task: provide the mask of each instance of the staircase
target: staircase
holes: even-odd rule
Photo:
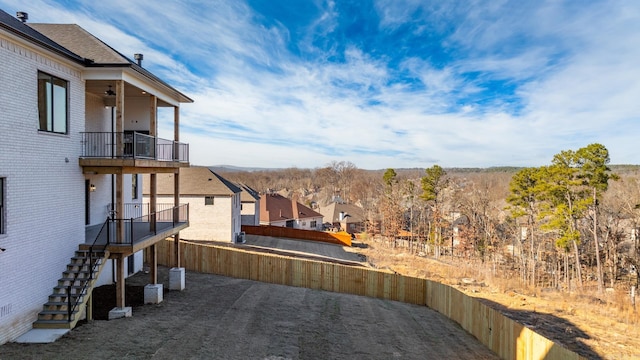
[[[58,285],[53,288],[53,292],[49,297],[49,301],[43,305],[43,310],[38,314],[38,318],[33,324],[33,329],[73,329],[82,315],[82,311],[90,297],[95,283],[109,256],[109,252],[105,250],[86,250],[81,247],[72,258],[62,276],[58,281]]]

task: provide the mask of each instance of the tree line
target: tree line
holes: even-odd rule
[[[322,168],[226,173],[222,176],[247,184],[262,193],[276,191],[310,205],[325,205],[332,201],[342,201],[360,205],[367,219],[367,234],[383,237],[392,247],[402,243],[408,251],[435,257],[447,256],[460,261],[473,261],[517,275],[522,282],[533,287],[544,286],[569,291],[581,288],[588,282],[600,293],[606,287],[638,285],[634,270],[638,268],[640,248],[637,230],[640,215],[640,179],[637,166],[617,166],[615,172],[611,170],[608,150],[602,144],[591,144],[577,150],[565,150],[555,155],[548,165],[528,168],[446,169],[436,165],[426,169],[391,169],[371,171],[359,169],[351,162],[335,161]]]

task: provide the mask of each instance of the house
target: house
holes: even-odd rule
[[[190,216],[190,227],[181,232],[181,237],[190,240],[208,240],[232,242],[236,242],[241,230],[241,188],[206,167],[192,167],[180,169],[180,203],[188,204]],[[174,196],[174,174],[159,174],[157,182],[157,194],[159,202],[170,202]],[[150,187],[144,185],[144,199],[149,197]]]
[[[258,226],[260,223],[260,197],[259,193],[250,187],[244,184],[238,184],[242,191],[241,196],[241,225]]]
[[[143,252],[147,253],[150,264],[156,264],[155,243],[171,236],[179,242],[180,231],[188,227],[188,208],[179,206],[176,197],[166,211],[159,211],[154,193],[147,208],[142,203],[141,174],[171,173],[177,175],[182,167],[189,166],[188,144],[179,143],[179,116],[180,104],[192,102],[190,98],[77,25],[27,23],[28,14],[20,12],[17,19],[0,9],[0,110],[0,155],[0,313],[0,344],[17,339],[32,328],[50,328],[71,329],[83,315],[94,285],[117,282],[116,308],[112,312],[112,318],[131,316],[131,308],[125,307],[125,276],[143,267]],[[174,139],[166,140],[157,137],[158,120],[157,113],[161,107],[173,113]],[[151,265],[149,290],[157,295],[155,302],[161,301],[162,287],[157,282],[157,268]],[[176,258],[176,269],[180,275],[185,273]]]
[[[323,219],[323,215],[293,200],[284,197],[278,194],[266,194],[261,197],[260,206],[260,224],[283,227],[308,230],[322,230]]]
[[[365,218],[363,209],[356,205],[339,202],[333,202],[328,205],[320,208],[319,212],[322,214],[328,226],[332,228],[332,229],[345,231],[351,234],[358,233],[365,231],[366,218]]]

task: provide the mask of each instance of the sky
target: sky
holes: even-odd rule
[[[348,161],[363,169],[446,167],[537,166],[549,164],[554,154],[599,142],[609,149],[612,164],[639,164],[637,147],[640,135],[640,2],[585,0],[462,0],[458,1],[400,0],[315,1],[303,0],[118,0],[100,1],[0,0],[0,8],[11,14],[21,10],[29,13],[29,23],[76,23],[127,56],[144,53],[143,66],[195,100],[180,107],[181,141],[189,143],[191,165],[226,165],[269,168],[318,168],[335,161]],[[161,114],[160,135],[172,139],[172,114]]]

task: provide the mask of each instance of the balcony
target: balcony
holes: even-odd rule
[[[84,173],[132,173],[155,172],[167,172],[171,169],[189,166],[189,144],[159,138],[141,133],[133,132],[82,132],[82,153],[80,159],[80,165],[84,167]],[[143,168],[148,168],[146,172]],[[122,168],[130,168],[125,170]]]
[[[108,218],[103,224],[86,227],[86,237],[87,243],[83,246],[87,248],[92,247],[106,248],[112,254],[121,254],[126,256],[143,249],[177,233],[189,226],[189,209],[188,204],[184,204],[163,210],[129,219],[119,218]]]

